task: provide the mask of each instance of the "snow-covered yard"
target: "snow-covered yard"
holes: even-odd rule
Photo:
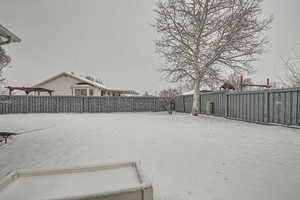
[[[140,160],[145,172],[153,183],[155,200],[222,200],[251,200],[255,199],[274,200],[280,199],[298,200],[300,196],[300,130],[286,128],[278,126],[266,126],[206,116],[192,117],[187,114],[176,114],[171,116],[165,113],[118,113],[104,114],[32,114],[0,115],[0,131],[28,132],[16,137],[5,146],[0,146],[0,176],[19,168],[25,169],[68,167],[93,164],[98,164],[115,161]]]

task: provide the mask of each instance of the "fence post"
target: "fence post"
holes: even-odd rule
[[[88,97],[83,96],[82,98],[81,96],[82,100],[82,111],[81,112],[83,113],[88,112],[88,109],[87,109],[89,105],[89,102]]]
[[[81,109],[81,113],[85,112],[85,101],[84,97],[80,97],[81,99],[82,105]]]
[[[59,113],[60,111],[60,99],[59,98],[61,97],[57,96],[55,98],[55,105],[56,103],[55,111],[53,112]]]
[[[109,98],[111,97],[107,96],[107,113],[110,113],[111,111],[110,99]]]
[[[202,96],[200,92],[199,97],[199,114],[201,114],[201,100]]]
[[[56,97],[56,113],[59,113],[59,97]]]
[[[297,106],[297,110],[296,112],[297,118],[296,116],[297,120],[296,118],[296,123],[299,127],[300,125],[300,91],[296,91],[297,95],[296,93],[297,97],[297,104],[296,102]]]
[[[185,96],[182,96],[183,106],[183,110],[184,114],[186,109],[185,108]]]
[[[135,104],[133,96],[132,99],[132,112],[135,112]]]
[[[29,97],[30,96],[26,95],[26,113],[30,112],[29,111]]]
[[[229,93],[228,95],[227,91],[225,91],[225,104],[224,102],[225,108],[225,117],[228,117],[228,108],[229,104],[228,106],[229,101],[228,103]]]
[[[292,106],[291,110],[292,114],[292,121],[291,119],[292,125],[297,125],[297,112],[298,108],[297,107],[299,103],[298,94],[297,90],[296,92],[292,92],[292,103],[291,107]],[[299,109],[298,113],[300,111]],[[298,125],[300,125],[299,123]]]
[[[270,103],[269,98],[270,94],[269,91],[265,91],[264,94],[264,114],[263,112],[264,118],[264,123],[269,123],[270,107]]]

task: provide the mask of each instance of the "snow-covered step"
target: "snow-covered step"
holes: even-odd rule
[[[0,199],[11,200],[22,200],[26,199],[35,200],[85,200],[102,200],[106,199],[113,200],[152,200],[152,185],[146,181],[137,162],[126,162],[124,163],[116,163],[97,166],[80,167],[69,169],[56,169],[35,171],[23,170],[12,172],[1,180],[0,181]]]

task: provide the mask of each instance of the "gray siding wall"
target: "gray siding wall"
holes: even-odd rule
[[[0,97],[0,114],[19,113],[77,113],[88,112],[92,113],[103,112],[145,112],[152,111],[150,112],[164,111],[165,109],[162,104],[159,98],[155,97],[86,97],[64,96],[10,96],[4,95]]]
[[[207,102],[213,102],[214,106],[214,115],[222,116],[235,119],[252,122],[267,123],[272,123],[288,125],[295,125],[300,126],[300,88],[296,88],[294,89],[278,89],[254,91],[240,92],[235,92],[231,93],[227,92],[222,92],[202,93],[200,96],[200,112],[205,115],[206,111],[206,106]],[[192,95],[187,96],[180,96],[176,98],[175,105],[176,111],[190,113],[192,105]]]

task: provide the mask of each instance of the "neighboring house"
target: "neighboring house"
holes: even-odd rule
[[[63,72],[40,83],[32,86],[38,88],[43,88],[53,90],[53,94],[51,95],[58,96],[114,96],[129,95],[127,94],[133,95],[137,95],[138,93],[136,91],[132,90],[114,89],[108,88],[104,85],[94,81],[89,80],[84,77],[79,76],[74,74],[73,72],[69,73],[67,72]]]

